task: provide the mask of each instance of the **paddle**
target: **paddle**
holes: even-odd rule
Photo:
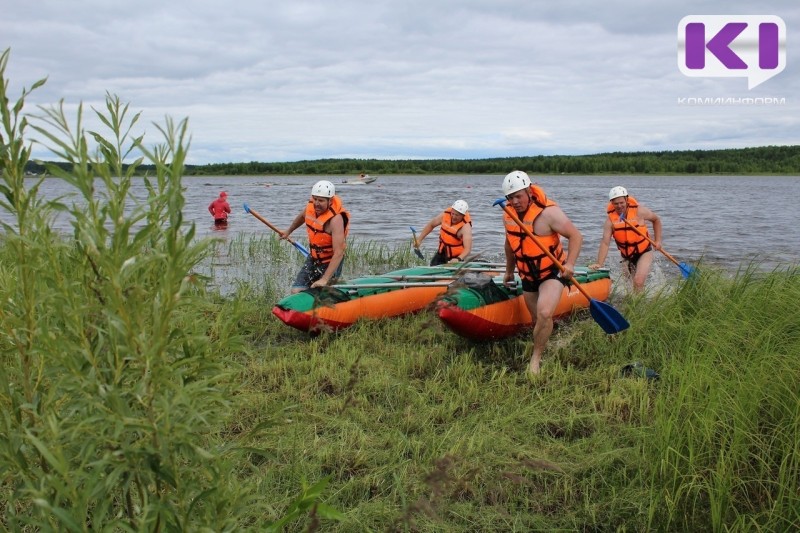
[[[617,333],[626,329],[629,327],[629,323],[615,308],[608,304],[592,298],[588,293],[577,281],[572,275],[566,278],[578,289],[589,302],[591,315],[607,334]],[[514,209],[506,205],[506,199],[502,198],[495,201],[493,205],[500,205],[503,210],[513,219],[534,242],[541,250],[563,273],[564,267],[550,251],[519,218]]]
[[[413,246],[415,254],[422,260],[424,260],[424,257],[417,245],[416,232],[415,228],[410,226],[414,240],[414,246]]]
[[[475,268],[455,266],[441,266],[440,268],[454,271],[454,273],[468,272],[485,273],[494,273],[501,274],[505,273],[505,269],[495,268]]]
[[[680,268],[683,278],[687,278],[695,272],[695,268],[683,262],[679,262],[672,256],[663,249],[658,250],[663,254],[672,262]],[[622,217],[622,219],[631,229],[651,243],[655,248],[656,242],[634,225],[626,218]]]
[[[252,215],[278,234],[282,234],[281,230],[279,229],[264,218],[254,210],[251,209],[248,204],[245,203],[243,206],[246,212]],[[295,241],[287,237],[286,240],[290,243],[307,258],[308,258],[310,254],[308,250],[303,246]]]
[[[329,285],[329,287],[340,289],[356,289],[377,288],[400,289],[419,287],[446,287],[452,284],[448,281],[432,281],[430,282],[392,282],[378,283],[348,284],[339,284]]]
[[[423,281],[426,280],[452,280],[459,279],[458,276],[450,275],[423,275],[381,275],[377,277],[382,277],[400,281],[417,280]]]
[[[454,274],[446,275],[423,275],[383,275],[377,276],[401,281],[410,280],[454,280],[459,279],[464,276]],[[500,274],[494,275],[494,274],[490,277],[498,277]],[[482,273],[489,273],[486,271],[479,271]],[[486,276],[488,280],[490,276]]]
[[[449,269],[459,268],[488,269],[505,267],[505,262],[500,263],[477,261],[465,261],[459,264],[463,266],[456,266],[448,264],[437,265],[436,268],[451,268]]]
[[[460,264],[465,265],[470,264],[479,263],[479,261],[476,261],[484,254],[481,252],[476,252],[478,253],[468,254],[463,260],[459,261]]]
[[[342,290],[346,290],[351,293],[360,289],[401,289],[418,288],[441,287],[449,287],[454,284],[449,281],[436,281],[432,282],[401,282],[385,283],[341,284],[329,285],[328,287]],[[517,282],[512,282],[512,286]]]

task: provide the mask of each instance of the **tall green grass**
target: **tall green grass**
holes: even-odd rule
[[[193,227],[184,227],[181,179],[188,143],[186,121],[157,127],[163,141],[150,148],[131,134],[138,119],[115,96],[107,95],[105,109],[94,111],[103,131],[84,131],[82,106],[71,124],[60,106],[44,109],[34,118],[22,114],[27,89],[15,103],[8,100],[8,83],[4,76],[9,51],[0,54],[0,112],[2,119],[0,205],[15,221],[4,225],[0,253],[0,495],[3,528],[11,530],[237,530],[252,523],[264,527],[280,515],[269,516],[255,494],[256,479],[246,475],[248,464],[241,459],[259,451],[253,445],[258,428],[222,437],[240,369],[237,359],[248,348],[237,326],[242,310],[237,302],[213,297],[193,271],[209,252],[210,241],[196,241]],[[23,172],[31,151],[24,138],[30,126],[69,170],[51,165],[49,172],[72,185],[81,199],[81,207],[40,199],[41,179],[29,186]],[[138,203],[130,193],[132,175],[144,160],[157,170],[145,180],[148,196]],[[74,232],[68,240],[51,232],[50,223],[55,212],[67,213]],[[295,499],[295,507],[317,500],[314,492]],[[102,194],[95,186],[99,181],[106,187]]]
[[[305,260],[304,256],[288,243],[280,240],[273,231],[263,233],[240,234],[229,241],[214,239],[211,244],[211,251],[193,271],[209,281],[208,289],[217,291],[224,296],[247,292],[256,293],[265,301],[275,301],[288,294],[296,276]],[[370,274],[379,274],[416,264],[422,264],[411,252],[410,243],[396,246],[367,240],[349,239],[342,271],[341,280],[351,279]]]
[[[800,524],[798,437],[800,428],[800,398],[799,375],[800,324],[792,312],[800,297],[800,274],[795,268],[763,275],[751,265],[732,280],[706,276],[686,284],[678,295],[660,309],[662,321],[650,323],[652,327],[670,328],[673,354],[661,362],[676,377],[665,383],[666,389],[656,404],[655,446],[650,450],[659,468],[652,473],[654,502],[662,495],[665,505],[651,505],[650,514],[661,522],[680,528],[709,525],[715,529],[764,527],[773,530],[795,530]]]
[[[496,343],[472,344],[446,331],[430,310],[411,317],[362,323],[346,331],[312,338],[287,329],[270,316],[255,341],[254,359],[247,361],[240,419],[257,423],[264,406],[279,403],[290,412],[269,438],[280,459],[265,464],[263,473],[274,484],[267,498],[276,501],[296,476],[311,479],[330,475],[332,496],[327,502],[346,513],[339,530],[534,530],[538,529],[786,531],[800,526],[797,449],[800,436],[800,394],[798,390],[800,329],[790,310],[800,294],[800,276],[795,268],[764,273],[754,265],[733,276],[704,267],[691,280],[646,296],[629,298],[618,305],[632,323],[629,331],[609,337],[584,312],[560,324],[546,355],[543,376],[531,379],[525,375],[527,335]],[[658,381],[621,376],[622,366],[638,360],[662,375]]]
[[[800,391],[800,324],[794,317],[800,290],[797,268],[764,273],[754,264],[731,276],[702,266],[691,280],[615,303],[632,324],[625,332],[607,337],[584,311],[559,324],[545,355],[542,375],[531,379],[525,373],[530,333],[494,343],[470,343],[446,330],[430,309],[409,317],[360,323],[347,330],[312,337],[284,326],[270,312],[303,258],[273,236],[223,243],[197,240],[182,224],[180,176],[185,152],[185,123],[158,128],[164,142],[151,150],[125,134],[135,118],[112,96],[103,114],[109,133],[96,135],[68,125],[60,110],[46,112],[38,129],[72,168],[62,176],[80,190],[86,209],[44,201],[22,180],[27,151],[20,103],[8,102],[3,84],[2,206],[16,217],[0,239],[0,499],[3,527],[13,530],[219,530],[444,531],[617,530],[786,531],[800,529]],[[346,278],[414,264],[409,247],[393,249],[367,241],[348,248]],[[148,200],[136,206],[128,193],[129,181],[120,164],[128,152],[156,164]],[[74,219],[74,234],[65,239],[50,232],[48,218],[59,209]],[[250,265],[242,278],[222,287],[214,262]],[[621,376],[621,367],[636,360],[660,372],[660,381]],[[100,152],[89,153],[86,139],[100,137]],[[91,186],[100,178],[109,192],[99,197]]]

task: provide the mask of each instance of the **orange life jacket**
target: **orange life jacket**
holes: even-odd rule
[[[645,252],[650,244],[648,240],[644,238],[626,224],[625,220],[627,220],[645,234],[649,236],[648,228],[645,223],[640,223],[638,219],[638,203],[632,196],[628,196],[627,199],[628,206],[623,218],[618,214],[610,201],[607,207],[607,213],[612,225],[613,237],[620,252],[623,258],[630,261]]]
[[[508,214],[504,212],[504,221],[507,238],[515,256],[517,270],[521,278],[531,281],[543,279],[554,273],[558,273],[559,269],[555,264]],[[520,218],[524,225],[533,232],[534,220],[548,207],[558,205],[552,200],[547,198],[543,190],[535,185],[531,185],[529,189],[532,200],[526,213]],[[555,257],[563,265],[565,255],[561,243],[560,235],[555,232],[549,235],[540,236],[536,235],[538,239]]]
[[[452,220],[453,208],[449,208],[444,211],[442,221],[440,228],[438,253],[441,254],[449,260],[460,255],[464,250],[463,239],[458,236],[459,230],[466,224],[472,225],[469,213],[465,214],[463,220],[457,224],[453,224]]]
[[[326,223],[338,214],[341,214],[343,218],[345,238],[349,231],[349,222],[350,214],[343,206],[342,202],[338,196],[333,196],[329,208],[318,217],[316,216],[313,201],[309,200],[305,212],[305,222],[309,240],[310,253],[313,260],[320,263],[326,263],[330,262],[333,256],[333,247],[331,234],[325,232],[324,228]]]

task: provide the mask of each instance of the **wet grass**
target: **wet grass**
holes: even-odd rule
[[[267,298],[274,299],[288,293],[294,279],[306,258],[286,241],[280,241],[275,233],[239,234],[232,241],[213,240],[212,251],[196,269],[197,273],[206,277],[210,283],[210,288],[227,296],[241,290],[255,291]],[[405,267],[411,264],[425,264],[412,254],[410,245],[397,247],[374,241],[349,239],[341,279],[352,279],[359,276],[384,273],[391,270]]]
[[[263,463],[262,475],[271,480],[265,498],[278,502],[282,484],[297,479],[331,478],[327,503],[345,512],[343,521],[333,530],[531,530],[535,529],[666,530],[786,530],[800,526],[797,445],[800,428],[800,397],[796,383],[800,368],[800,328],[789,310],[800,296],[800,277],[795,269],[763,273],[754,266],[733,277],[707,268],[687,282],[617,304],[631,322],[630,330],[609,338],[585,313],[561,324],[552,340],[540,378],[525,376],[527,335],[497,343],[474,344],[451,334],[430,311],[403,318],[361,323],[343,332],[312,337],[291,331],[271,316],[252,334],[251,354],[244,367],[241,408],[232,418],[258,421],[265,405],[280,405],[285,413],[272,429],[268,442],[280,459]],[[622,366],[637,360],[661,374],[658,381],[620,375]]]

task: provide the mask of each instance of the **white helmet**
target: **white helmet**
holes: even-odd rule
[[[611,189],[609,193],[609,201],[619,197],[628,197],[628,192],[624,187],[620,186],[616,186]]]
[[[452,205],[452,209],[462,214],[462,215],[466,215],[468,211],[469,207],[466,201],[462,200],[456,200]]]
[[[335,188],[333,184],[329,181],[325,180],[321,180],[316,183],[312,188],[311,195],[314,196],[328,198],[332,198],[335,194]]]
[[[513,171],[505,176],[502,186],[503,192],[505,196],[512,194],[520,190],[527,189],[531,184],[530,179],[526,173],[522,171]]]

